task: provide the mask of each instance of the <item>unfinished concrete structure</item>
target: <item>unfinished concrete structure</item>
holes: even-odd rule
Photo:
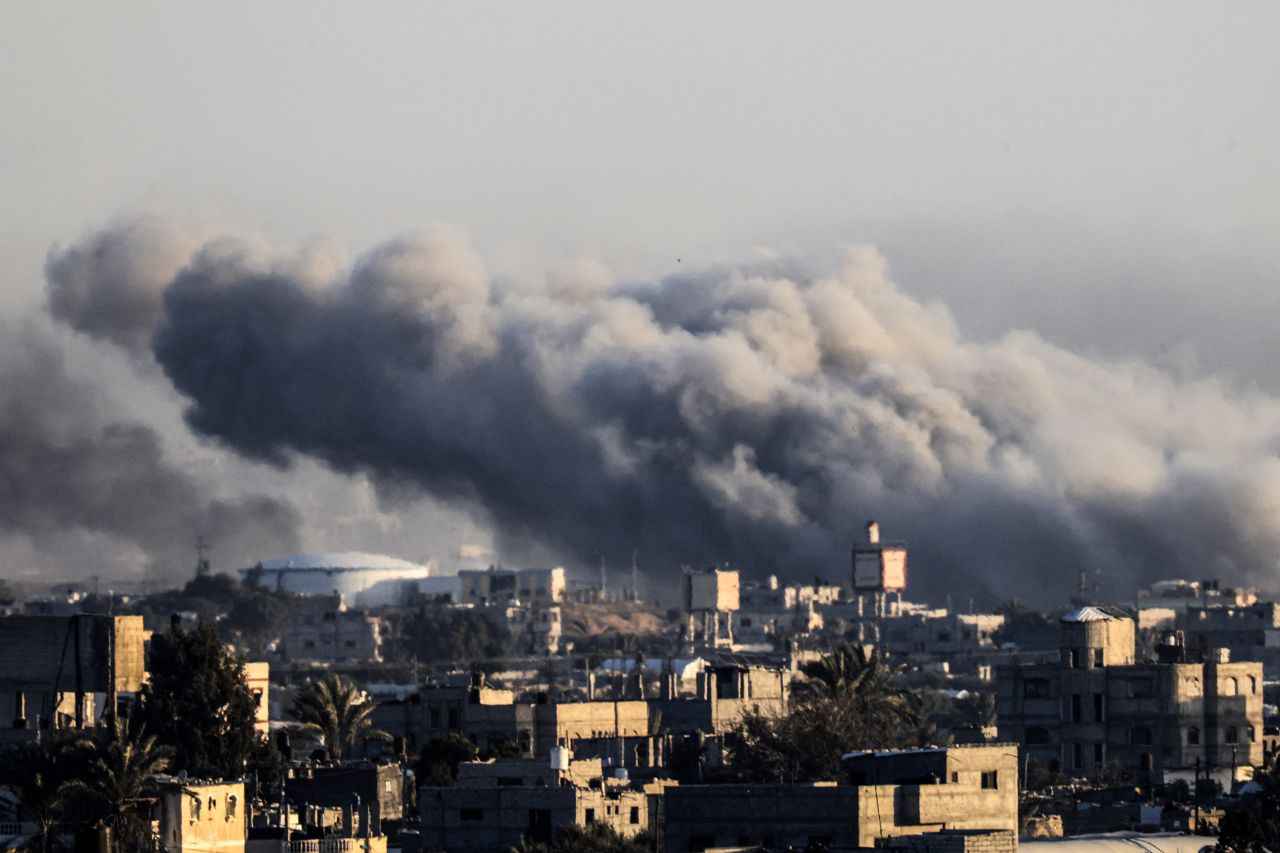
[[[576,746],[579,741],[609,739],[633,742],[633,749],[621,742],[615,749],[618,765],[631,766],[627,759],[646,738],[663,732],[675,735],[723,732],[735,726],[745,710],[782,711],[789,696],[791,672],[744,655],[721,655],[697,675],[697,689],[691,697],[678,694],[672,677],[659,697],[594,699],[583,702],[516,702],[512,691],[490,688],[479,675],[470,686],[425,686],[407,699],[381,703],[374,712],[376,727],[404,737],[410,748],[417,748],[433,737],[460,732],[481,748],[515,745],[524,756],[546,756],[556,745]],[[647,756],[637,757],[641,767],[649,762]]]
[[[381,629],[379,620],[362,609],[349,609],[342,594],[311,596],[301,600],[291,608],[285,626],[284,654],[292,661],[381,661]]]
[[[0,721],[0,741],[33,740],[39,730],[92,726],[98,710],[114,709],[123,694],[137,692],[145,677],[144,641],[146,636],[142,616],[117,616],[78,614],[69,616],[11,615],[0,618]]]
[[[162,777],[159,784],[158,809],[159,842],[171,853],[245,853],[247,833],[247,807],[244,782],[208,782],[167,777]]]
[[[626,838],[655,828],[658,810],[654,805],[670,782],[631,783],[625,776],[607,776],[599,759],[570,760],[568,751],[562,749],[545,759],[503,759],[491,762],[473,762],[460,765],[456,787],[423,787],[419,793],[423,848],[456,851],[509,851],[525,841],[547,843],[565,826],[604,823]]]
[[[1013,851],[1018,819],[1018,751],[1016,745],[998,744],[846,755],[846,764],[855,784],[722,784],[670,787],[664,791],[662,832],[667,851],[700,851],[715,848],[788,847],[875,848],[889,839],[945,832],[996,833],[995,837],[1005,840],[1003,850]]]
[[[1159,661],[1140,663],[1135,660],[1135,622],[1130,616],[1114,607],[1083,607],[1061,617],[1060,659],[1054,663],[1001,666],[996,673],[999,737],[1018,741],[1033,759],[1070,775],[1095,776],[1110,768],[1120,769],[1142,781],[1156,782],[1192,776],[1198,766],[1220,777],[1243,776],[1262,761],[1262,665],[1256,662],[1231,662],[1226,651],[1211,653],[1205,661],[1190,661],[1184,647],[1175,643],[1162,648]]]
[[[548,606],[560,603],[564,599],[566,587],[566,576],[563,567],[510,570],[490,566],[487,570],[463,570],[458,572],[460,587],[458,603],[478,606],[505,605],[518,602],[526,604]]]

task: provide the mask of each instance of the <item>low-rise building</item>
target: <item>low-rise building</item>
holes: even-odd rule
[[[341,594],[302,598],[291,609],[286,621],[284,651],[287,658],[294,661],[380,661],[382,640],[379,620],[362,609],[348,608]]]
[[[243,782],[208,782],[161,776],[157,800],[159,841],[169,853],[245,853],[247,833],[245,787]]]
[[[419,793],[423,848],[456,851],[508,851],[524,842],[549,843],[560,829],[570,825],[605,824],[626,838],[654,828],[658,810],[655,805],[670,782],[631,783],[624,774],[606,775],[600,759],[569,760],[567,750],[561,749],[547,759],[502,759],[490,762],[474,762],[461,764],[455,787],[423,787]]]
[[[418,748],[432,738],[460,732],[481,748],[516,747],[523,756],[547,756],[554,746],[565,744],[572,748],[579,739],[644,738],[663,731],[673,734],[720,733],[736,726],[745,710],[783,711],[789,695],[791,672],[748,656],[733,654],[718,657],[697,674],[694,695],[679,695],[675,672],[668,674],[658,698],[614,698],[572,702],[516,701],[513,691],[490,688],[478,674],[470,686],[427,685],[406,699],[381,703],[373,714],[376,727],[404,738],[410,749]]]
[[[518,602],[548,606],[560,603],[564,597],[566,586],[565,570],[561,567],[547,568],[529,568],[518,570],[503,569],[491,566],[488,570],[463,570],[458,572],[460,590],[458,603],[477,606],[504,605]]]
[[[1185,647],[1175,642],[1161,647],[1159,660],[1143,662],[1136,661],[1134,619],[1116,608],[1090,606],[1062,616],[1059,661],[998,668],[997,712],[1000,737],[1021,743],[1029,756],[1051,770],[1079,776],[1096,776],[1112,768],[1149,783],[1191,777],[1198,767],[1223,778],[1247,776],[1262,760],[1262,665],[1251,661],[1231,662],[1226,651],[1211,652],[1204,660],[1191,660]]]
[[[668,787],[664,791],[662,833],[667,851],[699,851],[717,848],[747,848],[872,849],[894,839],[947,832],[953,835],[988,833],[1002,842],[996,849],[1013,852],[1018,824],[1018,751],[1016,745],[994,744],[932,749],[849,754],[845,761],[854,784],[718,784]]]

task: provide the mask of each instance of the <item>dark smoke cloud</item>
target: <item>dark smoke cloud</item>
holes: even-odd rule
[[[510,555],[537,544],[581,565],[624,561],[637,547],[647,568],[667,576],[681,563],[735,562],[754,574],[844,577],[850,544],[866,517],[879,517],[888,535],[910,539],[915,594],[1055,600],[1074,585],[1077,570],[1102,571],[1119,587],[1167,576],[1211,576],[1270,584],[1280,551],[1280,402],[1207,381],[1180,383],[1141,364],[1093,361],[1019,332],[986,344],[964,340],[944,306],[920,303],[896,289],[873,250],[853,250],[835,275],[811,275],[796,263],[764,260],[646,283],[610,284],[596,269],[568,271],[540,290],[493,283],[464,241],[444,231],[391,241],[362,257],[345,276],[301,275],[311,265],[217,243],[195,254],[163,291],[163,317],[153,336],[153,353],[177,389],[189,398],[188,423],[248,456],[283,464],[297,451],[400,487],[407,483],[485,509]],[[158,291],[148,280],[137,287],[150,300]]]
[[[167,219],[143,216],[122,220],[74,245],[52,249],[45,267],[48,309],[55,318],[90,336],[115,343],[136,357],[148,356],[151,334],[163,316],[162,291],[200,243],[196,236]]]
[[[216,544],[219,554],[243,556],[296,544],[297,516],[291,505],[259,495],[227,500],[211,497],[201,482],[165,461],[161,439],[149,426],[116,417],[100,389],[72,375],[51,333],[32,322],[0,324],[0,534],[27,536],[40,545],[72,531],[102,534],[138,549],[151,570],[191,569],[194,537],[201,534]],[[102,565],[84,566],[82,572],[101,571]]]

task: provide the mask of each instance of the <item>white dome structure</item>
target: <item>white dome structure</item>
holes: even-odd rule
[[[300,554],[264,561],[251,568],[239,571],[243,580],[264,588],[304,595],[342,594],[350,604],[368,607],[402,603],[407,592],[428,591],[440,581],[457,583],[455,578],[432,578],[430,566],[388,556],[355,552],[322,552]]]

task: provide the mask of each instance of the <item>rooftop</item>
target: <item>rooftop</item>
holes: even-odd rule
[[[426,566],[390,556],[356,552],[316,552],[297,554],[261,562],[257,567],[267,571],[350,569],[396,570],[425,575],[429,571]]]
[[[1126,612],[1116,607],[1108,605],[1095,605],[1082,607],[1064,614],[1060,621],[1070,623],[1102,621],[1131,618]]]

